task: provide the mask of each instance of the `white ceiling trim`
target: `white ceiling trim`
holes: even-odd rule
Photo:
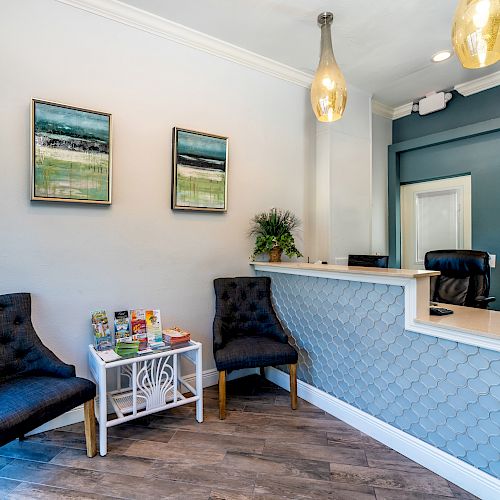
[[[390,119],[394,119],[394,110],[393,108],[373,99],[372,101],[372,113],[382,117]]]
[[[393,120],[395,120],[411,114],[412,110],[413,102],[409,102],[409,103],[404,104],[393,109]]]
[[[500,71],[485,76],[462,84],[457,85],[453,88],[463,96],[468,96],[494,87],[500,85]]]
[[[393,120],[406,116],[411,114],[413,102],[407,103],[398,107],[393,108],[377,101],[372,99],[372,113]]]
[[[306,88],[310,87],[314,75],[297,69],[274,60],[174,22],[117,0],[55,0],[59,2],[140,30],[202,51]],[[500,85],[500,70],[498,72],[455,86],[455,90],[466,96]],[[412,103],[407,103],[401,106],[393,108],[374,100],[372,104],[372,113],[394,120],[411,114]]]
[[[211,36],[124,3],[117,0],[56,0],[59,2],[143,31],[208,53],[295,84],[306,88],[310,87],[314,75],[299,70],[266,57],[231,44]]]
[[[466,97],[497,86],[500,85],[500,71],[457,85],[453,88],[462,95]],[[414,103],[408,103],[395,108],[388,106],[374,100],[372,103],[372,113],[394,120],[411,114],[412,104]]]

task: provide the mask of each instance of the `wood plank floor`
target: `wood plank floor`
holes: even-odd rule
[[[217,417],[217,387],[205,389],[205,422],[199,425],[194,419],[194,406],[183,407],[142,419],[133,425],[122,425],[110,429],[108,457],[86,458],[83,424],[77,424],[31,437],[22,442],[16,441],[0,448],[0,499],[88,499],[115,498],[144,500],[168,498],[194,500],[292,499],[369,500],[422,499],[431,500],[469,499],[476,498],[449,482],[308,403],[300,400],[297,411],[290,410],[288,393],[256,375],[228,383],[228,416],[224,422]]]

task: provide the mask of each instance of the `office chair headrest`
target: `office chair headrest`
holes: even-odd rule
[[[489,256],[487,252],[472,250],[437,250],[428,252],[425,257],[425,269],[430,270],[440,271],[444,274],[452,274],[458,276],[482,275],[489,274]]]

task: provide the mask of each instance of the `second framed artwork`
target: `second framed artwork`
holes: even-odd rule
[[[227,211],[228,138],[221,136],[173,127],[173,154],[172,193],[171,198],[173,210],[189,210],[223,212]]]

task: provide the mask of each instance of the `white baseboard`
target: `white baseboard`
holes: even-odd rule
[[[35,429],[26,434],[28,436],[55,429],[76,423],[83,422],[84,418],[83,405],[77,407],[50,421]],[[204,388],[216,385],[218,384],[218,372],[215,368],[213,369],[203,371],[203,386]],[[251,369],[244,369],[232,372],[227,376],[227,380],[230,381],[260,372],[256,367]],[[193,387],[195,384],[195,374],[185,375],[186,382],[190,383]]]
[[[500,496],[500,480],[427,443],[396,428],[302,381],[298,380],[298,396],[386,445],[412,460],[418,463],[484,500],[498,500]],[[266,371],[266,378],[284,389],[289,390],[289,375],[275,368],[269,367]]]
[[[84,414],[83,405],[80,405],[58,417],[27,433],[26,436],[28,436],[52,430],[61,427],[69,425],[76,423],[83,422],[84,418]]]
[[[203,371],[203,386],[204,388],[213,386],[218,384],[218,373],[217,369],[213,368],[213,369]],[[231,372],[227,376],[227,381],[229,381],[255,374],[259,373],[259,368],[250,368],[248,369],[243,369]],[[194,373],[184,377],[189,384],[194,386],[195,382],[195,375]]]

